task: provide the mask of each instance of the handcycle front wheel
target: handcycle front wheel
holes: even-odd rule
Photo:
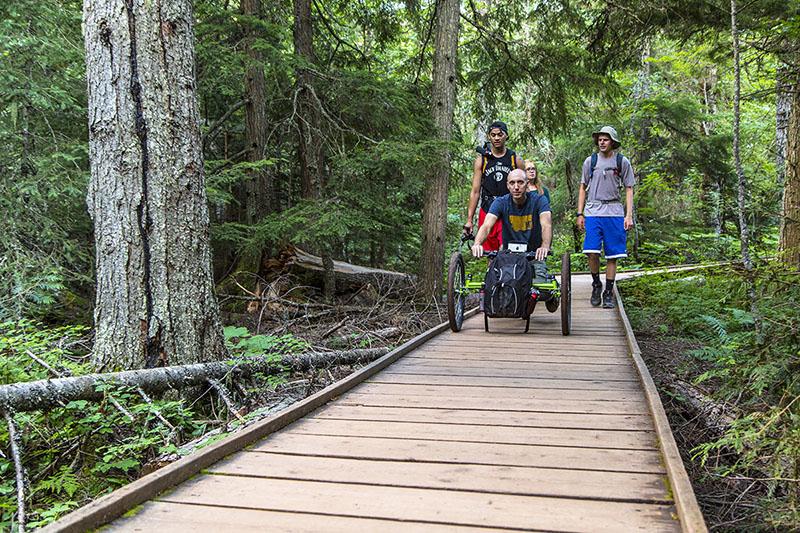
[[[463,324],[465,301],[465,294],[466,280],[464,262],[462,255],[458,250],[451,255],[448,271],[447,282],[447,303],[448,319],[450,327],[453,332],[457,332],[461,330]]]
[[[562,335],[566,336],[570,334],[571,330],[571,262],[569,253],[563,253],[562,260],[560,285],[561,297],[560,295],[561,323]]]

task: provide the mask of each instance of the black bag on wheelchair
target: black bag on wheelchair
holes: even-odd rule
[[[485,277],[484,290],[484,311],[487,316],[495,318],[525,318],[528,314],[532,276],[532,268],[525,255],[504,251],[500,251],[491,263]]]

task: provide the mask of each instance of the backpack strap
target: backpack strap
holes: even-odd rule
[[[621,153],[617,152],[616,157],[616,162],[615,175],[618,180],[618,186],[622,188],[622,180],[621,175],[622,171],[623,159],[624,156]],[[589,176],[585,185],[588,192],[589,184],[592,178],[597,165],[598,157],[597,152],[593,152],[591,156]]]
[[[591,156],[590,165],[590,170],[589,175],[585,184],[586,190],[588,191],[590,183],[593,177],[594,171],[595,171],[598,159],[598,155],[597,152],[593,152]]]

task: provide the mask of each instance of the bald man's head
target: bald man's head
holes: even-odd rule
[[[508,174],[507,181],[511,181],[512,177],[515,179],[517,178],[521,178],[526,181],[527,181],[527,177],[524,170],[520,169],[514,169]]]
[[[527,177],[524,171],[520,169],[515,169],[508,174],[507,181],[507,186],[514,202],[521,205],[525,200],[525,196],[527,193]]]

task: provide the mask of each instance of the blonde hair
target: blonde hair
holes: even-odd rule
[[[534,161],[525,159],[525,166],[526,178],[528,169],[529,171],[529,166],[532,167],[535,172],[535,177],[532,182],[538,192],[541,196],[543,193],[543,188],[542,181],[539,174],[538,169]],[[528,183],[529,188],[532,181],[529,178]]]

